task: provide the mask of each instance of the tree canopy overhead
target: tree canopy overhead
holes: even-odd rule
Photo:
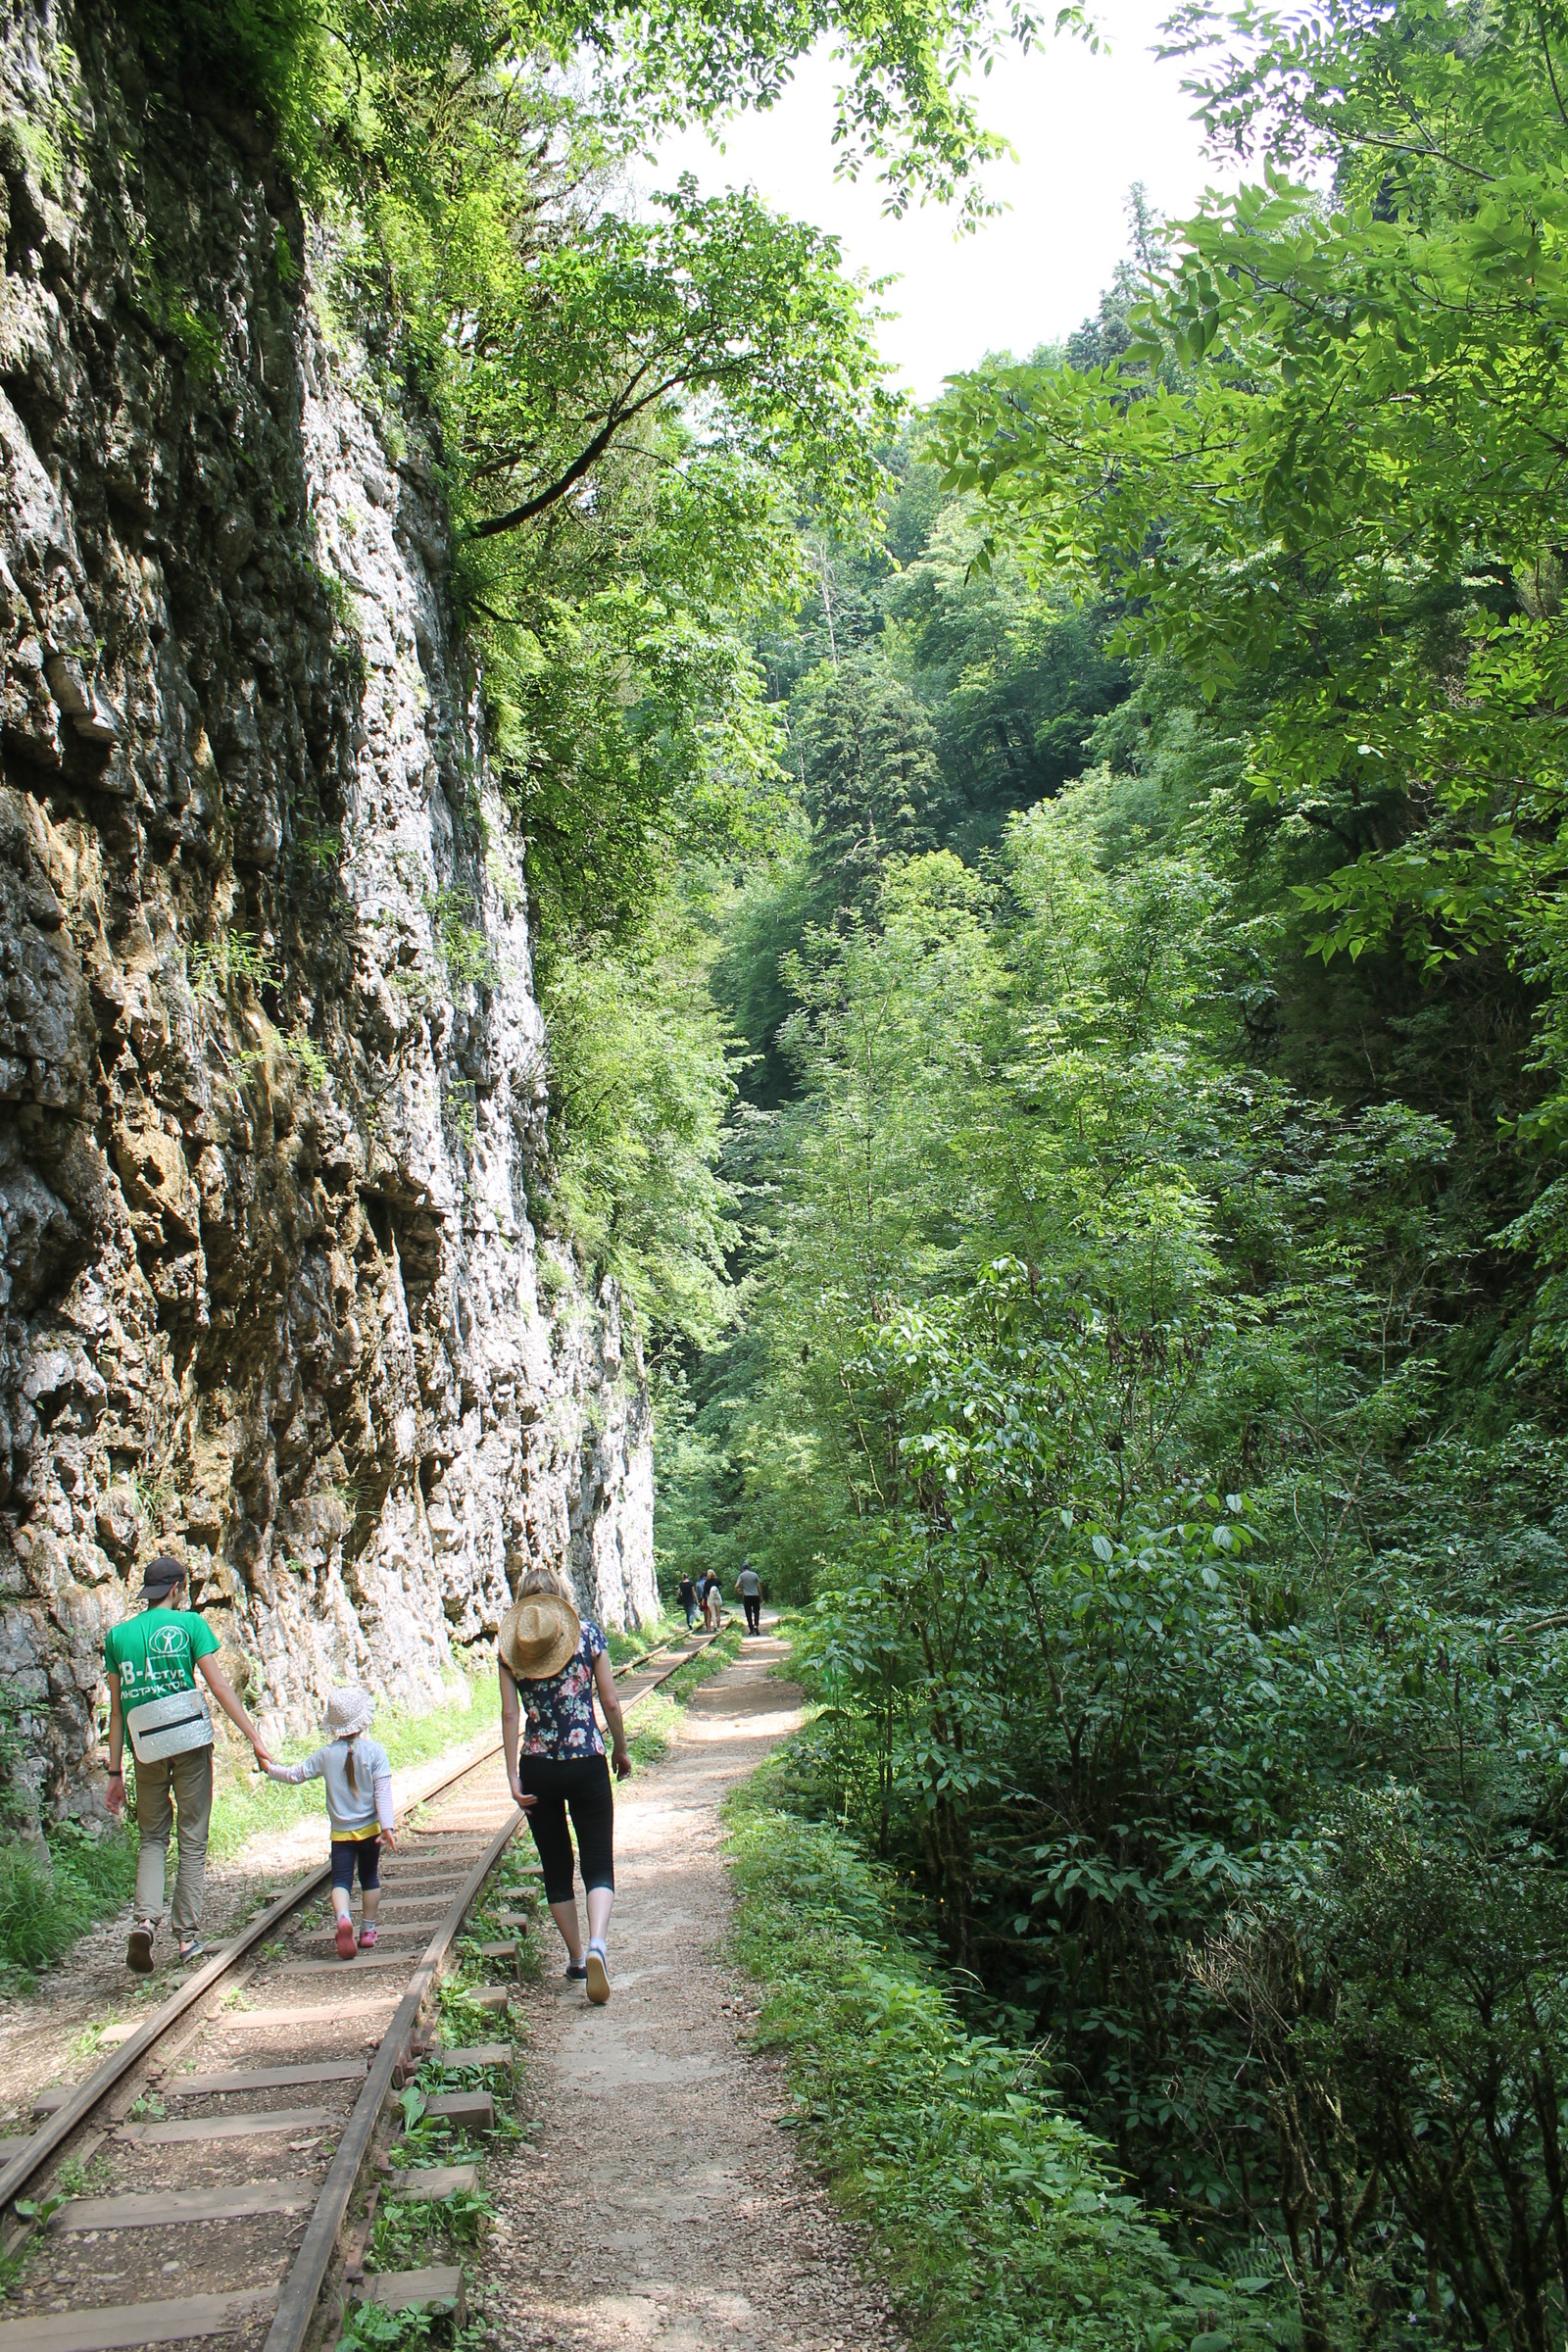
[[[413,0],[395,7],[380,0],[143,0],[141,20],[156,42],[193,44],[194,60],[251,105],[260,99],[303,171],[372,170],[405,144],[409,104],[452,77],[470,91],[527,62],[589,73],[589,102],[609,136],[621,148],[639,148],[674,125],[776,102],[801,60],[823,39],[835,39],[842,68],[834,138],[841,169],[853,175],[872,167],[885,181],[892,210],[932,197],[978,213],[987,203],[976,172],[1005,145],[984,126],[967,77],[984,76],[1008,45],[1028,46],[1049,29],[1088,26],[1077,6],[1042,14],[1015,0],[917,0],[891,9],[879,0],[802,0],[787,9],[679,0],[672,5],[592,8],[567,0]]]
[[[1207,694],[1256,689],[1265,704],[1250,761],[1258,794],[1338,848],[1339,861],[1309,891],[1324,956],[1393,941],[1425,965],[1497,944],[1549,992],[1543,1046],[1556,1068],[1565,1049],[1557,900],[1564,842],[1562,555],[1568,536],[1568,421],[1562,361],[1568,329],[1568,190],[1553,164],[1568,138],[1560,62],[1568,22],[1548,6],[1455,8],[1418,4],[1328,9],[1295,18],[1188,9],[1179,24],[1210,135],[1262,164],[1262,179],[1180,226],[1168,257],[1151,271],[1131,345],[1102,370],[990,370],[958,388],[940,428],[952,480],[981,492],[994,532],[1036,565],[1112,585],[1133,604],[1122,642],[1175,658]],[[1332,193],[1290,175],[1303,162],[1328,172]]]

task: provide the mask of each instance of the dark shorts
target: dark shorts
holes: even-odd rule
[[[346,1890],[352,1887],[357,1868],[361,1886],[365,1889],[378,1888],[379,1837],[363,1839],[332,1839],[331,1844],[331,1882],[333,1888]]]
[[[613,1888],[612,1844],[613,1801],[608,1760],[603,1754],[565,1759],[525,1755],[519,1756],[518,1771],[522,1791],[539,1799],[526,1815],[542,1866],[546,1897],[549,1902],[571,1901],[574,1892],[573,1856],[566,1817],[569,1809],[585,1889]]]

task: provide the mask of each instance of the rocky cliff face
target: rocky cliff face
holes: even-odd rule
[[[346,328],[326,329],[322,256],[255,125],[162,109],[110,9],[14,16],[0,95],[0,1689],[19,1712],[22,1780],[48,1811],[84,1809],[102,1640],[154,1549],[179,1550],[257,1712],[300,1727],[330,1683],[351,1677],[415,1703],[494,1627],[523,1565],[565,1565],[586,1603],[614,1625],[653,1609],[652,1475],[642,1365],[609,1290],[590,1298],[568,1253],[529,1220],[547,1097],[521,875],[488,784],[477,698],[446,598],[447,534],[427,425]]]

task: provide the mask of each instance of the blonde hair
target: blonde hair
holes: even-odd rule
[[[547,1592],[570,1602],[572,1594],[566,1580],[554,1570],[542,1567],[532,1567],[524,1573],[517,1588],[516,1598],[520,1600],[535,1593]]]

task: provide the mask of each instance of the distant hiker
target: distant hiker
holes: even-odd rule
[[[164,1905],[168,1841],[177,1814],[177,1868],[171,1914],[182,1961],[198,1956],[205,1948],[199,1937],[213,1786],[213,1726],[195,1680],[197,1672],[266,1768],[270,1760],[243,1705],[214,1659],[220,1642],[199,1614],[186,1608],[188,1573],[179,1560],[161,1554],[143,1571],[143,1610],[111,1629],[105,1641],[105,1665],[110,1694],[108,1807],[116,1815],[124,1807],[123,1740],[128,1730],[136,1768],[136,1818],[139,1843],[134,1917],[125,1959],[133,1973],[151,1974],[155,1930]]]
[[[337,1953],[346,1961],[376,1945],[380,1852],[397,1850],[391,1766],[385,1748],[368,1737],[375,1703],[365,1690],[352,1687],[331,1691],[324,1713],[329,1741],[299,1764],[268,1766],[270,1779],[297,1785],[318,1776],[324,1780],[330,1834],[331,1885]],[[357,1869],[362,1894],[362,1925],[356,1945],[351,1893]]]
[[[694,1630],[698,1612],[698,1599],[696,1584],[688,1572],[680,1581],[677,1592],[677,1599],[685,1614],[688,1631]]]
[[[760,1633],[761,1586],[760,1579],[748,1561],[744,1561],[736,1582],[736,1593],[743,1601],[748,1634],[756,1635]]]
[[[586,1982],[589,2000],[602,2005],[611,1997],[606,1938],[613,1898],[613,1802],[609,1767],[592,1701],[596,1688],[612,1741],[614,1774],[623,1780],[631,1771],[623,1721],[604,1634],[595,1622],[580,1620],[557,1576],[538,1568],[524,1575],[516,1601],[502,1622],[498,1638],[503,1741],[514,1800],[526,1812],[542,1867],[546,1897],[567,1949],[567,1979]],[[585,1957],[579,1932],[567,1809],[575,1834],[586,1898],[589,1934]],[[525,1719],[519,1750],[519,1705]]]
[[[710,1632],[716,1633],[722,1627],[722,1595],[720,1582],[716,1572],[710,1570],[703,1579],[701,1587],[702,1602],[705,1626]]]

